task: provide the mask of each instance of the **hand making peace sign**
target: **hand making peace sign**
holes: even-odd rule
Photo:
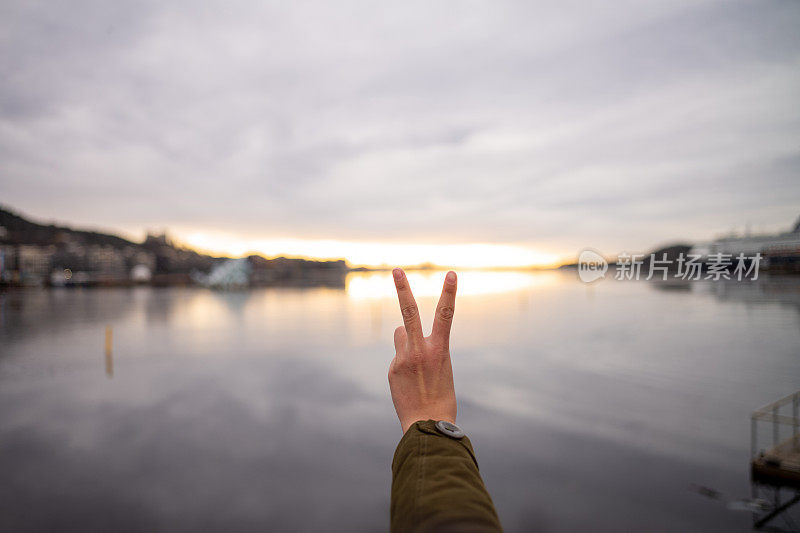
[[[395,355],[391,362],[388,377],[393,402],[404,433],[415,422],[421,420],[444,420],[455,423],[456,415],[456,402],[449,348],[449,338],[454,311],[457,282],[456,273],[451,271],[447,273],[435,316],[430,337],[424,337],[418,308],[405,274],[402,269],[395,268],[393,274],[404,324],[394,331]]]

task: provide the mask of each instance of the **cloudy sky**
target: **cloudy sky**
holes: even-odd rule
[[[119,231],[139,239],[147,228],[167,228],[181,241],[220,251],[346,256],[358,262],[414,262],[423,257],[455,263],[493,256],[500,262],[533,262],[571,256],[587,245],[604,251],[643,250],[674,240],[699,241],[733,230],[773,231],[787,227],[800,215],[800,8],[798,0],[552,1],[328,2],[148,1],[5,2],[0,3],[0,202],[36,219]]]

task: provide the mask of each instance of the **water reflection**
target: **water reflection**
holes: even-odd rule
[[[390,462],[399,434],[388,393],[386,369],[393,352],[391,332],[401,322],[389,272],[349,275],[345,289],[325,287],[219,292],[198,289],[40,290],[0,293],[0,471],[5,472],[0,495],[5,504],[0,530],[168,531],[371,531],[387,529]],[[641,530],[748,531],[750,518],[710,504],[687,490],[692,483],[713,487],[733,497],[748,496],[749,411],[797,388],[800,382],[797,278],[766,278],[750,284],[695,283],[674,291],[652,283],[578,283],[570,273],[461,273],[452,348],[459,395],[459,418],[477,446],[482,470],[508,531]],[[445,272],[410,273],[427,328]],[[113,348],[103,364],[101,346],[106,325],[113,325]]]
[[[113,331],[111,326],[106,326],[105,335],[105,368],[106,374],[109,378],[113,377]]]
[[[508,271],[464,271],[459,274],[458,291],[460,297],[465,297],[528,290],[556,283],[563,275],[557,272],[548,271],[534,272]],[[350,274],[346,281],[346,291],[350,298],[395,298],[396,295],[389,271],[366,273]],[[407,276],[415,296],[420,297],[440,296],[446,271],[408,271]]]

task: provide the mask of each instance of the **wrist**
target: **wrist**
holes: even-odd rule
[[[455,424],[455,416],[443,415],[422,415],[424,416],[408,417],[400,420],[403,433],[404,435],[416,422],[422,422],[430,420],[433,420],[434,422],[442,420]]]

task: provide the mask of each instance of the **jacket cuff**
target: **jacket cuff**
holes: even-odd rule
[[[394,455],[392,463],[392,468],[393,474],[397,474],[397,469],[405,456],[415,451],[418,441],[417,437],[421,434],[426,434],[436,436],[450,443],[450,445],[457,449],[466,449],[476,468],[479,468],[475,453],[468,437],[464,437],[460,439],[455,439],[444,435],[437,430],[435,426],[436,421],[429,419],[430,420],[418,421],[411,425],[399,442]]]

